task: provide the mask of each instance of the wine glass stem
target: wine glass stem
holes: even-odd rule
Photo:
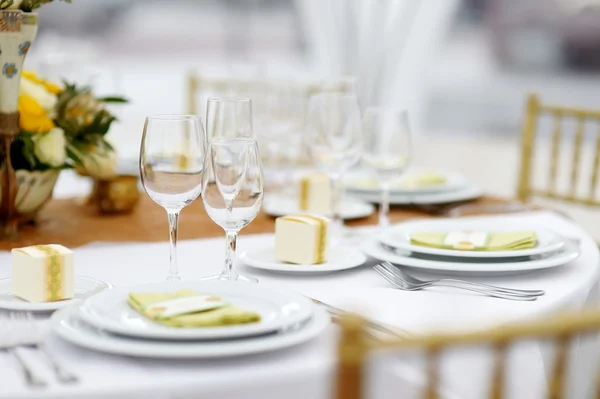
[[[170,264],[169,273],[166,280],[179,280],[181,279],[178,272],[177,247],[178,232],[178,228],[179,210],[167,210],[168,216],[170,235]]]
[[[334,229],[334,235],[338,238],[342,237],[343,223],[342,219],[340,215],[340,208],[342,192],[341,181],[341,174],[338,173],[330,175],[331,197],[332,221]]]
[[[237,280],[237,275],[234,269],[234,265],[236,253],[236,246],[238,231],[226,231],[226,251],[224,276],[229,280]]]
[[[389,211],[390,199],[389,197],[390,187],[388,182],[383,182],[383,180],[380,184],[381,192],[381,201],[379,209],[379,228],[382,229],[388,228],[390,224],[389,217]]]

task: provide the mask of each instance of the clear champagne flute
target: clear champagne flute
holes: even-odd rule
[[[214,137],[235,138],[240,137],[249,138],[253,137],[253,117],[252,102],[250,98],[242,97],[211,97],[207,99],[206,118],[206,123],[207,137],[210,142]]]
[[[196,199],[201,193],[206,154],[206,139],[200,118],[190,115],[156,115],[146,117],[141,145],[139,163],[142,183],[145,190],[152,200],[164,208],[168,215],[170,234],[170,266],[167,280],[180,280],[177,261],[177,250],[178,220],[180,211]]]
[[[340,215],[340,205],[342,193],[342,179],[345,172],[359,161],[362,153],[362,130],[361,117],[356,95],[341,93],[320,93],[310,96],[307,113],[307,122],[306,133],[307,147],[312,158],[318,166],[328,174],[331,183],[332,199],[332,213],[334,230],[332,236],[338,239],[342,237],[343,222]]]
[[[224,229],[226,236],[226,242],[225,265],[222,274],[208,278],[210,279],[239,280],[244,281],[257,282],[257,278],[239,275],[235,270],[237,236],[240,230],[254,220],[261,208],[263,199],[263,175],[259,149],[255,140],[247,138],[229,138],[215,137],[209,143],[202,188],[202,196],[207,213],[212,220]]]
[[[391,182],[398,179],[407,169],[411,158],[411,136],[407,111],[390,109],[370,107],[365,112],[364,119],[365,149],[363,155],[363,165],[374,172],[378,180],[381,192],[381,201],[379,209],[379,227],[383,229],[389,226],[389,206],[390,200],[389,196]]]

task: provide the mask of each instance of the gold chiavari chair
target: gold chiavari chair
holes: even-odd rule
[[[512,346],[524,341],[537,340],[554,343],[556,349],[550,376],[548,382],[546,399],[560,399],[566,397],[567,376],[570,345],[574,339],[600,332],[600,311],[587,311],[583,313],[563,315],[539,321],[502,326],[501,328],[463,333],[445,334],[394,339],[380,341],[371,339],[368,334],[363,319],[354,315],[346,317],[341,323],[342,329],[338,347],[338,360],[335,386],[335,399],[366,399],[365,387],[367,386],[368,362],[371,355],[384,352],[401,355],[402,351],[422,350],[426,357],[426,384],[422,395],[422,399],[436,399],[441,398],[439,383],[442,378],[440,358],[449,351],[486,345],[493,349],[494,360],[486,398],[493,399],[507,398],[508,355]],[[600,377],[591,383],[596,390],[594,398],[600,398]],[[389,397],[398,397],[391,393]]]
[[[591,206],[600,206],[600,200],[596,198],[596,190],[598,185],[600,158],[600,111],[548,105],[542,103],[537,95],[532,94],[528,97],[522,135],[522,142],[521,163],[517,193],[518,199],[522,202],[528,202],[533,197],[542,197]],[[550,149],[549,148],[550,165],[548,186],[544,189],[537,187],[534,183],[537,179],[534,175],[534,165],[533,161],[537,146],[540,121],[542,117],[549,117],[553,119],[553,124]],[[570,171],[569,191],[565,193],[557,189],[562,145],[565,134],[564,122],[569,119],[575,121],[576,125],[574,135]],[[587,193],[579,194],[580,180],[583,165],[582,152],[586,123],[594,123],[596,128],[594,145],[595,151],[592,161],[587,165],[591,170],[591,180]]]

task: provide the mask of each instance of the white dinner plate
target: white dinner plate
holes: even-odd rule
[[[52,331],[65,340],[79,346],[98,351],[120,355],[150,358],[188,359],[213,358],[220,358],[247,355],[278,350],[301,344],[315,338],[321,334],[330,323],[330,318],[326,311],[320,308],[315,308],[313,316],[304,322],[279,332],[247,338],[215,341],[172,341],[139,339],[132,337],[111,334],[86,323],[80,318],[77,307],[72,307],[57,312],[51,317]]]
[[[17,297],[12,294],[12,278],[8,278],[0,279],[0,309],[19,311],[40,312],[47,312],[56,310],[72,304],[76,301],[84,299],[93,294],[109,289],[113,286],[106,282],[88,277],[76,276],[74,281],[75,287],[75,294],[74,298],[66,300],[40,303],[34,303],[28,302]]]
[[[515,223],[504,223],[502,219],[486,220],[441,219],[435,220],[424,220],[402,223],[391,227],[381,234],[380,238],[381,242],[391,247],[411,252],[441,256],[469,258],[509,258],[538,255],[557,251],[566,244],[566,240],[553,231]],[[536,231],[538,243],[534,248],[510,251],[471,251],[435,248],[411,244],[411,234],[424,231],[441,232],[480,231],[489,232],[524,231]]]
[[[544,256],[538,255],[518,261],[507,259],[500,261],[494,261],[488,258],[483,259],[451,258],[432,257],[428,258],[416,257],[410,253],[403,254],[395,251],[381,243],[377,237],[364,243],[361,247],[364,253],[376,259],[403,266],[422,269],[448,271],[458,274],[464,273],[469,274],[512,274],[529,271],[550,268],[565,265],[580,256],[580,249],[575,243],[569,242],[560,250],[552,255]]]
[[[456,172],[445,169],[416,167],[409,171],[395,183],[393,183],[390,192],[391,195],[415,194],[427,194],[445,192],[457,190],[468,186],[469,182],[465,176]],[[380,195],[380,189],[375,178],[368,173],[359,171],[359,172],[350,173],[344,180],[344,185],[347,191],[353,193],[362,193]],[[445,176],[446,180],[444,183],[413,186],[403,186],[403,180],[405,180],[422,173],[435,173]]]
[[[344,248],[342,247],[330,248],[329,259],[327,263],[309,265],[305,264],[291,264],[277,261],[274,256],[274,247],[269,248],[244,252],[239,255],[239,260],[249,266],[256,268],[280,273],[303,274],[324,274],[354,268],[363,265],[367,259],[365,255],[359,250],[355,248]]]
[[[83,320],[96,327],[115,333],[132,336],[153,339],[187,340],[232,338],[264,334],[288,328],[306,320],[312,316],[315,306],[308,298],[289,290],[281,290],[268,285],[216,280],[193,282],[169,281],[125,287],[119,287],[89,298],[80,305],[80,315]],[[186,328],[177,328],[165,326],[152,321],[139,313],[128,305],[127,300],[130,292],[174,292],[181,290],[193,290],[199,293],[215,295],[238,307],[259,313],[261,317],[260,322],[237,325],[212,327]]]
[[[307,213],[299,208],[298,200],[290,196],[273,194],[266,196],[261,209],[267,214],[276,217],[301,213]],[[340,215],[342,218],[347,220],[367,217],[374,213],[375,209],[373,205],[367,202],[352,198],[344,197],[341,202],[340,207]],[[329,217],[332,215],[322,215]]]
[[[469,185],[455,190],[430,193],[412,194],[390,194],[390,205],[431,205],[451,203],[465,201],[473,200],[482,196],[482,191],[476,186]],[[354,197],[373,203],[381,203],[381,194],[378,192],[351,192]]]

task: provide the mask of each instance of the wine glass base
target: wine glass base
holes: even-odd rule
[[[168,275],[166,279],[168,281],[181,281],[181,278],[179,274],[174,274],[176,275]]]
[[[210,276],[199,279],[203,281],[206,280],[216,280],[235,281],[239,281],[253,283],[258,283],[258,279],[255,277],[251,276],[235,275],[234,278],[230,279],[228,275],[223,274],[219,274],[221,275]]]

